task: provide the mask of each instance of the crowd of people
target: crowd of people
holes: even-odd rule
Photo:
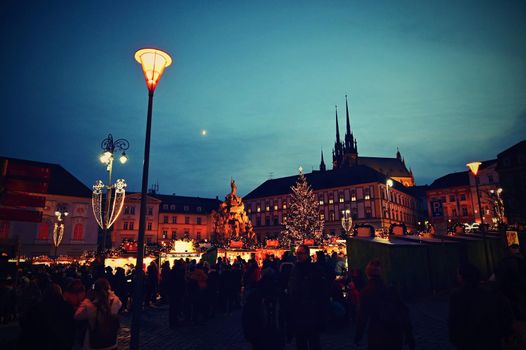
[[[232,261],[220,256],[212,263],[186,259],[164,262],[159,268],[154,260],[144,270],[144,293],[140,303],[133,302],[134,267],[112,269],[97,261],[90,265],[36,265],[20,268],[15,275],[2,279],[0,286],[0,322],[5,323],[18,319],[21,331],[17,345],[17,349],[116,349],[120,314],[130,312],[134,307],[155,308],[164,303],[169,305],[168,326],[176,331],[181,327],[200,325],[217,316],[241,309],[243,334],[254,349],[282,349],[294,338],[297,349],[321,349],[320,334],[329,327],[337,327],[352,323],[355,328],[355,344],[367,341],[367,349],[415,349],[409,310],[395,290],[384,282],[380,260],[371,260],[363,271],[346,269],[343,255],[318,251],[312,255],[308,246],[299,245],[294,253],[286,252],[280,257],[268,255],[259,264],[254,254],[246,261],[239,256]],[[452,293],[449,304],[449,334],[451,343],[458,349],[519,349],[526,344],[526,269],[524,259],[515,245],[508,255],[497,265],[493,276],[482,284],[476,267],[466,263],[458,269],[459,289]]]

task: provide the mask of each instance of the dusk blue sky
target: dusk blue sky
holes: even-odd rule
[[[464,170],[467,161],[494,159],[498,153],[526,137],[526,2],[438,1],[196,1],[6,1],[0,7],[1,46],[0,75],[1,155],[60,164],[90,187],[96,179],[106,179],[105,169],[98,161],[101,140],[111,132],[115,138],[127,138],[130,144],[128,165],[115,164],[114,177],[125,177],[131,191],[140,191],[146,119],[147,91],[140,67],[132,57],[138,48],[153,46],[168,51],[173,56],[173,65],[166,70],[155,93],[149,183],[158,182],[161,193],[222,198],[230,191],[229,180],[234,177],[243,196],[270,177],[294,176],[300,164],[308,172],[319,167],[321,148],[329,165],[335,137],[334,104],[339,105],[341,130],[344,134],[345,93],[349,95],[351,123],[361,156],[395,156],[397,145],[420,185],[451,172]],[[201,137],[201,129],[207,129],[209,136]]]

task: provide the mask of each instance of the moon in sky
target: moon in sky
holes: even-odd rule
[[[202,131],[201,129],[201,135],[203,136],[207,136],[208,133],[207,130],[203,129]]]

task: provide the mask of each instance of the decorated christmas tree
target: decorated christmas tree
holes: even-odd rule
[[[318,202],[316,196],[313,192],[304,175],[301,167],[300,173],[297,181],[295,185],[291,187],[292,193],[290,196],[290,206],[285,219],[284,225],[284,229],[280,234],[279,239],[281,246],[289,246],[292,244],[298,244],[303,243],[305,239],[312,239],[319,242],[322,236],[323,226],[323,220],[320,219]]]

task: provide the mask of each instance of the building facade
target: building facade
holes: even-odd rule
[[[213,223],[211,215],[212,210],[217,210],[220,201],[215,199],[148,193],[147,198],[146,225],[145,230],[145,243],[150,244],[159,244],[163,241],[168,241],[185,238],[199,240],[210,240],[213,229]],[[134,193],[127,196],[121,216],[115,222],[112,235],[112,246],[119,246],[124,239],[131,240],[137,240],[139,231],[140,193]]]
[[[428,207],[428,213],[431,223],[445,229],[448,224],[455,223],[466,223],[481,222],[479,210],[477,190],[475,180],[479,185],[479,193],[483,219],[485,224],[494,225],[496,218],[494,196],[500,187],[498,174],[496,171],[497,160],[482,161],[476,179],[470,171],[459,172],[449,174],[437,179],[431,184],[426,192]]]
[[[63,238],[56,251],[58,255],[80,256],[84,251],[96,249],[97,243],[98,226],[91,211],[91,190],[60,165],[2,157],[0,161],[1,168],[0,215],[0,243],[4,250],[9,251],[8,255],[20,255],[30,257],[55,254],[55,247],[53,243],[53,235],[58,219],[56,212],[67,213],[63,221]]]
[[[502,193],[506,215],[510,224],[519,225],[524,229],[526,226],[526,140],[524,140],[498,154],[497,159],[497,171],[499,175],[501,185],[503,190]]]
[[[350,210],[354,224],[369,224],[377,228],[385,228],[393,224],[405,224],[410,231],[416,229],[417,217],[415,200],[407,188],[398,182],[393,181],[393,187],[389,187],[385,184],[388,178],[383,174],[371,168],[359,165],[339,169],[313,172],[304,175],[317,197],[320,209],[320,218],[324,220],[324,232],[333,235],[338,235],[344,232],[341,222],[343,211]],[[283,178],[268,180],[248,194],[244,198],[246,210],[259,241],[269,238],[275,238],[284,227],[283,222],[290,204],[291,188],[297,180],[297,175]]]

